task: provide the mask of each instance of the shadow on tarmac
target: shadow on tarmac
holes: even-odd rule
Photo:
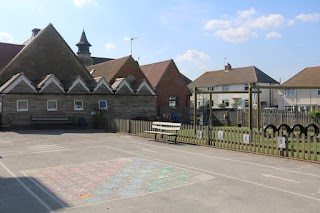
[[[0,212],[24,212],[41,213],[53,211],[69,207],[67,203],[60,199],[51,191],[35,179],[31,177],[27,177],[7,178],[0,177],[0,197],[1,195],[0,204]],[[22,182],[31,192],[31,193],[26,190],[19,182]],[[43,205],[41,203],[36,197],[42,199]],[[50,193],[51,197],[48,195]]]

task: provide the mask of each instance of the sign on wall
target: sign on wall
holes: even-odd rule
[[[250,138],[249,134],[243,134],[243,143],[245,144],[249,144],[250,142]]]
[[[285,144],[286,140],[285,137],[278,137],[277,140],[277,144],[279,148],[285,148]]]
[[[197,137],[198,139],[202,139],[203,135],[201,130],[197,130]]]
[[[223,135],[224,131],[218,131],[218,135],[217,136],[218,140],[223,140]]]

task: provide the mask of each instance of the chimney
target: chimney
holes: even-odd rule
[[[228,62],[226,66],[225,64],[225,72],[227,72],[231,70],[232,68],[230,64]]]
[[[36,28],[35,27],[32,31],[32,38],[36,36],[40,31],[42,29]]]

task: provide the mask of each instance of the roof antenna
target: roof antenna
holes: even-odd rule
[[[137,37],[132,37],[131,35],[130,39],[131,45],[131,57],[132,55],[132,46],[133,40],[135,40],[139,38]]]

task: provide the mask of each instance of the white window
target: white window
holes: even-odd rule
[[[285,110],[288,111],[293,111],[293,106],[285,106]]]
[[[244,85],[244,89],[245,91],[249,90],[249,85],[247,84]]]
[[[100,100],[98,101],[99,109],[108,109],[107,101],[105,100]]]
[[[285,92],[285,97],[295,97],[295,89],[285,89],[284,94]]]
[[[226,106],[226,108],[227,106],[228,108],[230,103],[228,99],[224,99],[223,101],[222,99],[222,104],[223,102]]]
[[[47,100],[47,111],[57,111],[57,100]]]
[[[210,91],[214,91],[214,87],[208,87],[207,90]]]
[[[83,100],[74,100],[74,110],[78,111],[83,110]]]
[[[28,100],[17,100],[17,111],[28,111]]]
[[[176,108],[177,106],[177,97],[176,96],[172,96],[170,97],[169,98],[169,108]]]
[[[223,85],[222,87],[222,91],[229,91],[229,85]]]

